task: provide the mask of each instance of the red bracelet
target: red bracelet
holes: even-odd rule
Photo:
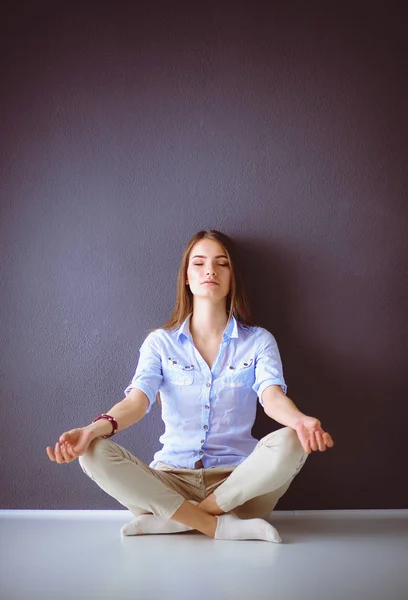
[[[111,434],[107,435],[99,436],[105,439],[112,437],[117,432],[118,428],[118,424],[115,418],[110,415],[106,414],[101,414],[91,422],[95,422],[101,419],[105,419],[109,421],[112,425],[113,428]]]

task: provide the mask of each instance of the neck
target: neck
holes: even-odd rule
[[[226,312],[226,308],[225,301],[219,304],[207,303],[197,303],[195,302],[192,316],[190,322],[190,330],[193,337],[197,336],[203,339],[221,336],[228,322],[228,316]]]

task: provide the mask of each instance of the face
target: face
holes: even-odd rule
[[[188,263],[187,276],[187,281],[193,295],[214,300],[220,300],[228,295],[230,289],[231,275],[229,262],[224,249],[218,242],[210,239],[203,239],[196,243],[191,250]]]

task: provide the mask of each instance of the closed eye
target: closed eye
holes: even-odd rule
[[[218,266],[227,267],[229,266],[229,263],[218,263]],[[202,263],[198,263],[196,262],[192,264],[195,266],[201,266],[204,264]]]

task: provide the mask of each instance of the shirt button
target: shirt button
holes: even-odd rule
[[[211,385],[211,383],[207,383],[206,386],[206,387],[210,387]]]
[[[205,454],[204,453],[202,450],[198,453],[201,455]]]
[[[206,441],[203,439],[202,438],[201,443],[204,443]]]
[[[206,430],[208,429],[208,426],[206,425],[205,424],[203,428]]]
[[[209,409],[210,408],[209,405],[205,405],[205,409]]]

